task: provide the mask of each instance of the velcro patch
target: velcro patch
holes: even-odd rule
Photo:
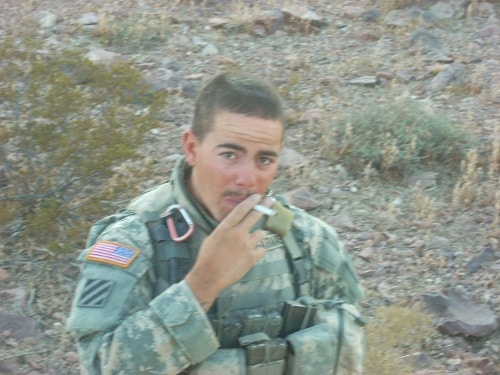
[[[113,287],[114,281],[109,280],[91,279],[87,279],[83,288],[80,295],[77,306],[82,307],[100,307],[104,306]]]
[[[132,247],[109,241],[102,241],[96,243],[91,249],[85,258],[89,260],[109,264],[124,268],[127,268],[140,253],[139,250]]]

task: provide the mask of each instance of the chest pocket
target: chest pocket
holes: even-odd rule
[[[230,348],[239,347],[238,338],[248,334],[264,331],[272,337],[278,337],[281,330],[283,305],[287,301],[295,298],[293,278],[287,258],[285,246],[279,236],[269,233],[261,244],[267,249],[266,255],[237,283],[227,288],[221,292],[209,314],[210,319],[223,348]]]
[[[228,311],[255,308],[265,306],[276,306],[289,300],[295,298],[294,287],[292,275],[286,255],[286,250],[282,240],[275,234],[269,233],[265,238],[262,244],[267,250],[265,257],[260,260],[239,282],[225,289],[219,296],[216,302],[217,310],[217,315],[227,315]]]

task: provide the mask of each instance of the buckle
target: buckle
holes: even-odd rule
[[[187,212],[180,204],[175,204],[168,207],[165,212],[164,216],[166,217],[166,222],[168,229],[170,233],[170,236],[174,241],[179,242],[183,241],[188,238],[193,234],[194,230],[194,224],[192,220]],[[173,214],[177,211],[180,213],[184,222],[188,225],[188,229],[184,234],[180,235],[177,233],[177,229],[174,221]]]

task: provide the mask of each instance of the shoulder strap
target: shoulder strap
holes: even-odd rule
[[[284,197],[280,196],[275,196],[276,201],[273,205],[273,208],[277,210],[278,214],[275,218],[279,218],[275,222],[275,227],[280,229],[278,234],[280,234],[287,250],[294,278],[295,290],[297,297],[310,294],[310,284],[312,277],[312,266],[310,257],[306,253],[303,248],[299,246],[290,229],[293,220],[294,214],[291,210],[288,209],[288,203]],[[286,226],[279,222],[283,221],[290,222]],[[280,215],[286,218],[283,220],[279,219]]]
[[[311,260],[306,257],[302,248],[300,248],[290,231],[282,238],[288,252],[294,278],[296,296],[310,295],[311,267]]]

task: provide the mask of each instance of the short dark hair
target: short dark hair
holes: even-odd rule
[[[196,100],[192,130],[199,140],[203,140],[204,136],[212,129],[216,114],[221,111],[226,111],[266,119],[278,120],[284,125],[284,113],[282,101],[278,93],[274,87],[268,83],[251,75],[240,72],[232,71],[221,73],[209,80],[201,90]]]

